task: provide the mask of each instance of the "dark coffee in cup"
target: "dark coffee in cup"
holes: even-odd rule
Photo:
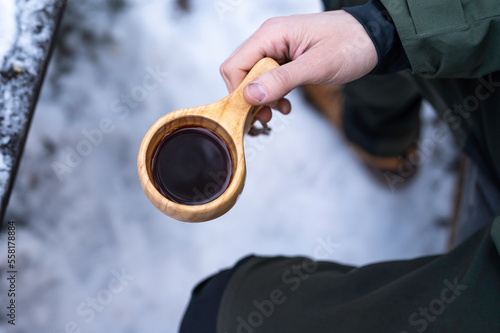
[[[183,127],[167,133],[160,142],[154,154],[151,169],[156,187],[163,196],[174,202],[185,205],[201,205],[212,201],[222,195],[229,185],[233,170],[231,155],[226,143],[219,135],[209,129],[201,127]]]

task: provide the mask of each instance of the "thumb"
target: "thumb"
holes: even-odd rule
[[[243,92],[245,98],[247,102],[253,105],[267,105],[275,103],[285,96],[292,90],[303,83],[304,75],[304,71],[300,69],[300,65],[290,62],[274,69],[267,71],[251,82],[246,86]]]

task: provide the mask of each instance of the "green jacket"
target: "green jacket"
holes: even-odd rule
[[[381,0],[393,19],[404,48],[408,56],[414,73],[433,78],[475,78],[496,71],[500,70],[500,4],[498,0]]]

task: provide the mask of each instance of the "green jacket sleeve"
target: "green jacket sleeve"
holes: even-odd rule
[[[500,0],[381,0],[394,21],[397,31],[410,62],[413,73],[432,78],[475,78],[496,71],[500,70]]]

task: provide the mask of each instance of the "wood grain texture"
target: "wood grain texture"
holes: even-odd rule
[[[203,222],[219,217],[228,211],[236,202],[243,189],[246,175],[246,169],[243,140],[244,135],[249,131],[256,114],[260,109],[247,103],[243,96],[243,90],[247,84],[265,72],[279,66],[273,59],[264,58],[255,65],[242,82],[230,95],[214,103],[202,106],[178,110],[167,114],[154,123],[145,136],[140,147],[138,157],[138,172],[141,185],[146,195],[153,204],[157,208],[165,214],[175,219],[186,222]],[[207,128],[218,134],[227,143],[233,163],[233,174],[231,182],[225,192],[214,200],[205,204],[192,206],[175,203],[164,197],[156,188],[152,177],[151,166],[153,155],[163,137],[172,130],[190,126],[199,126]]]

